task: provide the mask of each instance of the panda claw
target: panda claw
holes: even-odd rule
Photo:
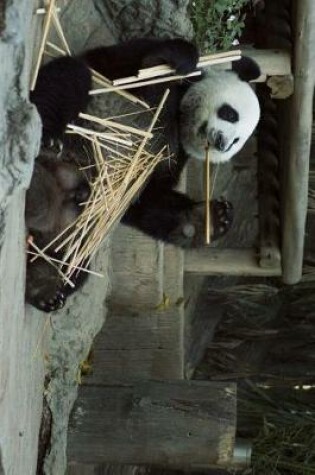
[[[232,224],[233,220],[233,207],[231,203],[224,198],[224,200],[221,196],[221,199],[212,201],[211,206],[213,217],[213,228],[212,239],[214,240],[224,235],[230,228]]]
[[[42,147],[43,147],[52,151],[56,153],[56,157],[59,158],[62,153],[63,149],[63,142],[58,138],[55,139],[51,137],[43,139],[42,143]]]
[[[41,309],[45,309],[46,306],[46,302],[44,300],[40,300],[38,303],[38,304]]]

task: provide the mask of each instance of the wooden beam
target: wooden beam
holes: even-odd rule
[[[185,256],[185,271],[200,274],[212,275],[217,274],[245,276],[281,276],[281,267],[280,262],[276,263],[274,267],[259,267],[259,256],[254,249],[231,249],[209,248],[204,248],[202,249],[186,251]]]
[[[252,48],[242,48],[242,55],[250,57],[256,61],[260,67],[262,76],[284,76],[291,75],[291,59],[290,52],[284,50],[274,49],[260,50]],[[256,82],[260,82],[259,78]]]
[[[192,467],[196,465],[206,467],[228,467],[232,460],[236,425],[236,385],[232,383],[189,381],[165,382],[151,382],[138,382],[134,385],[125,384],[110,386],[82,387],[73,413],[68,436],[68,463],[110,463],[159,465],[165,467]]]
[[[265,82],[269,76],[291,76],[292,73],[290,53],[285,50],[274,49],[260,50],[253,48],[242,48],[242,55],[250,57],[255,60],[258,64],[261,70],[261,76],[252,82]],[[223,69],[232,69],[232,62],[229,63],[225,63],[219,67]]]
[[[284,161],[285,174],[283,198],[283,240],[282,244],[283,268],[283,281],[288,284],[295,284],[300,280],[302,273],[305,225],[307,212],[308,192],[309,159],[311,142],[313,98],[314,93],[315,65],[315,0],[300,0],[296,2],[296,26],[294,64],[295,90],[290,103],[290,128],[286,132],[287,141],[290,140],[290,150]]]

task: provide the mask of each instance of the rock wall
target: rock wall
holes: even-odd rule
[[[37,456],[37,442],[42,404],[42,391],[44,374],[41,353],[41,336],[44,322],[40,318],[28,319],[25,314],[24,297],[25,257],[24,200],[24,192],[30,181],[33,160],[38,151],[40,134],[40,123],[37,113],[27,100],[30,64],[30,53],[32,49],[32,13],[35,2],[28,0],[8,0],[0,5],[0,106],[1,110],[0,123],[0,306],[0,450],[0,473],[6,475],[34,474],[36,470]]]
[[[69,298],[64,309],[52,313],[48,316],[27,305],[27,317],[31,320],[39,316],[46,322],[45,329],[45,334],[47,341],[45,352],[46,372],[46,380],[44,396],[52,418],[50,445],[40,470],[47,475],[62,475],[66,469],[66,451],[68,420],[74,402],[76,398],[81,376],[80,366],[88,356],[94,338],[101,328],[105,320],[106,314],[106,307],[105,302],[108,290],[109,279],[108,274],[110,246],[107,240],[91,265],[91,269],[103,274],[103,278],[90,277],[82,289]],[[72,53],[74,54],[85,48],[87,43],[97,36],[99,44],[109,44],[115,41],[110,32],[104,27],[102,18],[92,2],[87,2],[83,0],[71,0],[58,3],[62,7],[61,18]],[[52,27],[49,39],[59,44]],[[35,25],[35,29],[39,29],[39,25]],[[37,22],[42,23],[40,17]],[[37,47],[40,36],[38,36]]]
[[[75,398],[80,376],[80,363],[86,358],[95,335],[99,330],[104,320],[105,312],[104,302],[107,291],[108,245],[95,261],[93,266],[104,273],[104,279],[90,280],[80,293],[74,296],[65,310],[50,316],[45,315],[24,303],[25,256],[24,197],[32,175],[33,163],[39,149],[41,124],[36,110],[28,101],[31,65],[41,38],[42,18],[35,14],[38,1],[22,0],[8,0],[0,5],[0,104],[2,113],[0,120],[0,342],[0,435],[0,475],[31,475],[36,474],[38,437],[42,413],[43,392],[53,414],[52,439],[52,448],[46,462],[47,473],[60,474],[64,472],[65,462],[64,458],[68,416]],[[45,374],[49,382],[44,390]],[[82,6],[81,14],[88,14]]]
[[[103,18],[104,24],[108,25],[114,35],[121,41],[125,41],[137,37],[174,37],[178,36],[190,39],[193,37],[193,29],[187,13],[187,7],[190,0],[94,0],[95,6]]]

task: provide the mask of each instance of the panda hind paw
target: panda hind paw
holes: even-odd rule
[[[184,248],[197,248],[205,245],[205,203],[199,203],[194,206],[190,210],[183,213],[179,221],[179,224],[168,237],[168,241],[177,246]],[[230,202],[224,199],[214,200],[211,203],[211,242],[221,237],[227,233],[231,226],[233,221],[233,208]]]
[[[48,313],[48,312],[52,312],[63,308],[66,302],[66,297],[64,293],[60,290],[58,289],[54,295],[47,299],[39,299],[34,303],[35,305],[38,309]]]

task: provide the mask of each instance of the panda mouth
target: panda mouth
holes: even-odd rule
[[[229,152],[232,148],[235,142],[233,141],[228,147],[228,148],[223,151],[225,152]]]

